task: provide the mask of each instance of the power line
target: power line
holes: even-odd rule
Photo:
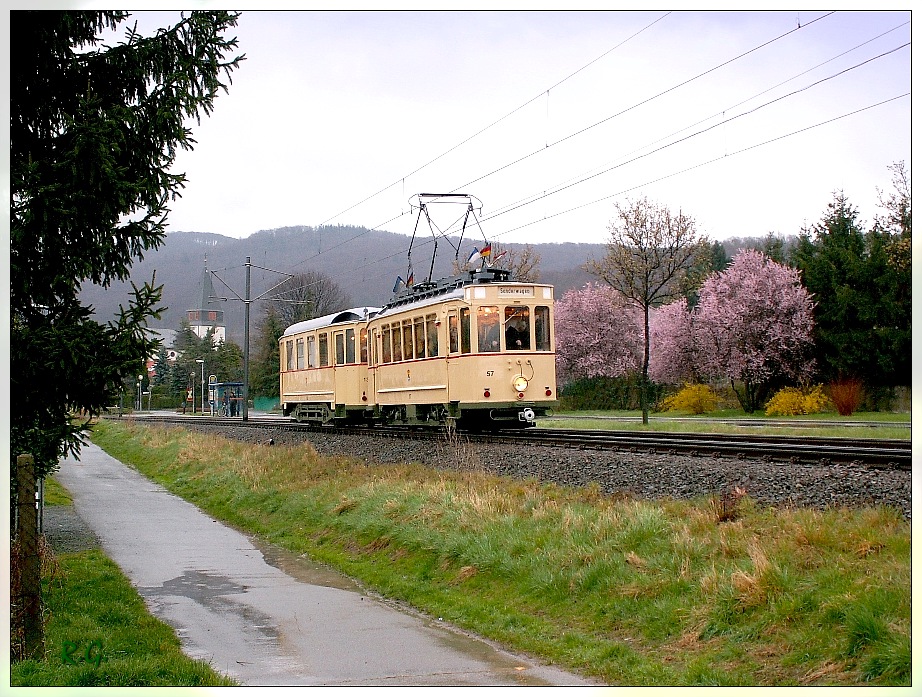
[[[904,48],[910,44],[903,44],[901,46],[850,67],[840,72],[817,81],[812,84],[780,97],[765,103],[748,111],[732,117],[712,126],[656,149],[627,162],[623,162],[602,172],[598,172],[590,177],[586,177],[580,180],[561,187],[555,190],[548,192],[546,191],[542,194],[520,200],[519,204],[513,204],[499,212],[489,216],[481,221],[482,222],[495,219],[506,213],[546,198],[566,188],[571,188],[589,179],[627,164],[631,162],[661,150],[665,148],[688,139],[712,129],[729,121],[740,118],[743,116],[748,115],[756,111],[780,100],[806,90],[823,82],[834,78],[878,58]],[[765,141],[762,143],[739,150],[732,153],[728,153],[721,157],[706,161],[693,166],[649,181],[623,190],[621,192],[603,197],[599,199],[547,215],[528,223],[494,235],[496,237],[504,235],[528,227],[544,220],[550,219],[594,204],[623,194],[644,186],[658,182],[693,170],[722,159],[780,140],[805,131],[810,130],[868,109],[873,108],[907,95],[902,95],[899,97],[895,97],[889,100],[854,111],[802,129],[787,134],[783,136]],[[630,108],[632,109],[651,100],[670,92],[726,65],[735,61],[744,56],[752,53],[792,33],[795,29],[784,33],[762,44],[739,55],[732,59],[712,68],[661,93],[639,103]],[[349,243],[362,236],[376,230],[380,230],[384,226],[398,219],[408,213],[403,212],[383,222],[371,229],[362,232],[346,240],[343,240],[327,250],[318,253],[292,266],[296,266],[316,258],[326,251],[336,248]],[[734,108],[763,94],[787,82],[829,62],[835,58],[823,62],[812,68],[782,82],[777,84],[773,87],[758,93],[739,103],[730,108]],[[367,268],[373,265],[402,254],[401,251],[396,253],[372,260],[347,272],[336,275],[339,276],[359,270]],[[619,114],[615,114],[600,122],[569,135],[559,140],[555,144],[560,143],[582,133],[591,128],[613,118]],[[799,26],[798,29],[802,28],[826,18],[834,13],[829,12],[805,24]],[[834,57],[837,58],[858,48],[874,40],[872,39]],[[685,130],[710,119],[705,119],[672,134],[680,133]],[[578,70],[563,80],[557,83],[555,87],[579,72]],[[896,27],[874,38],[875,39],[893,31],[900,27]],[[485,175],[473,181],[478,181],[490,175]],[[579,70],[581,70],[592,64],[590,63]],[[599,56],[594,62],[600,59],[603,56]],[[501,119],[494,122],[494,124],[499,123]],[[507,167],[516,163],[510,163]],[[470,138],[461,143],[467,142]],[[525,200],[525,204],[520,202]],[[487,129],[483,129],[480,133]],[[655,143],[660,141],[653,141]]]
[[[759,110],[841,76],[873,61],[891,54],[910,45],[908,42],[892,49],[816,81],[810,84],[764,103],[749,110],[723,120],[705,128],[656,148],[647,151],[636,157],[621,161],[615,165],[594,173],[558,186],[550,191],[545,190],[541,195],[536,194],[521,200],[516,204],[511,204],[504,207],[498,212],[483,219],[486,222],[499,216],[561,192],[619,168],[635,162],[678,144],[694,138],[740,118],[751,115]],[[695,125],[676,132],[673,135],[687,130]],[[704,119],[701,123],[711,119]]]
[[[543,217],[496,234],[492,237],[499,237],[525,228],[552,218],[572,212],[630,192],[635,190],[691,171],[764,146],[823,126],[906,97],[911,95],[911,91],[876,103],[776,137],[764,141],[691,166],[622,190],[618,192]],[[485,217],[484,222],[500,216]]]
[[[807,74],[880,38],[910,23],[905,22],[880,34],[814,66],[753,95],[731,106],[725,108],[703,119],[655,140],[643,146],[626,153],[625,157],[637,152],[641,152],[657,143],[684,132],[718,117],[779,87]],[[532,194],[513,202],[497,207],[497,214],[507,209],[518,208],[523,203],[532,200],[536,201],[549,194],[546,186],[541,192]],[[573,182],[584,181],[593,170],[589,170],[562,182],[559,186]],[[597,172],[594,176],[611,170],[608,165],[602,165],[608,169]],[[884,56],[893,51],[889,51],[876,57]],[[726,124],[726,120],[716,125]],[[909,44],[904,44],[901,48]]]
[[[469,184],[475,183],[525,160],[552,147],[584,133],[602,124],[669,93],[763,48],[799,30],[831,16],[835,12],[829,12],[804,24],[798,24],[797,28],[785,32],[767,41],[697,75],[613,115],[564,137],[533,152],[473,180]],[[356,207],[385,191],[396,184],[404,181],[406,177],[416,173],[507,118],[576,75],[580,72],[656,24],[672,12],[667,12],[656,20],[558,82],[538,95],[427,163],[368,197],[321,223],[318,229],[343,213]],[[375,227],[329,248],[326,251],[350,242],[403,216],[403,212]],[[323,252],[318,249],[318,253],[299,262],[290,268],[307,262],[320,256]],[[456,192],[466,187],[465,184],[450,191]],[[534,198],[535,201],[546,198],[547,194]]]
[[[664,14],[602,54],[526,102],[509,112],[429,161],[376,192],[323,221],[320,225],[325,225],[345,213],[372,199],[396,185],[404,182],[406,178],[419,172],[444,157],[531,104],[576,75],[603,58],[610,53],[647,30],[669,15],[671,11]]]
[[[556,212],[492,235],[493,239],[527,228],[531,226],[611,199],[651,185],[727,159],[815,129],[909,96],[911,91],[884,100],[784,134],[693,165],[621,190],[617,192]],[[328,277],[335,279],[347,275],[351,275],[385,261],[404,255],[402,250],[372,260]],[[505,213],[500,213],[485,218],[480,222],[485,222],[499,217]],[[419,246],[430,244],[432,240],[423,240]]]
[[[661,92],[607,117],[595,123],[585,127],[541,148],[521,157],[452,190],[456,191],[467,188],[475,183],[526,160],[553,147],[585,133],[592,129],[689,84],[736,61],[778,41],[797,31],[834,14],[834,12],[829,12],[796,28],[783,33],[768,41],[738,55],[731,59],[698,74]]]

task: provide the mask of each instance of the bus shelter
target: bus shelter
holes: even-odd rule
[[[243,382],[222,382],[211,384],[212,389],[215,413],[219,416],[233,417],[242,416],[243,388]]]

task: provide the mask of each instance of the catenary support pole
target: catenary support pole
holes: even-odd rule
[[[249,370],[249,336],[250,314],[251,265],[251,258],[246,256],[246,274],[245,297],[244,301],[245,307],[244,350],[243,402],[242,421],[248,421]]]

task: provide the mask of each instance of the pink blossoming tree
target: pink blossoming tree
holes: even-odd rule
[[[649,371],[650,378],[655,382],[669,384],[677,384],[685,382],[701,382],[701,377],[699,367],[698,350],[695,339],[694,314],[689,308],[687,300],[683,298],[672,303],[659,307],[653,311],[650,322],[651,348]]]
[[[782,380],[796,381],[806,379],[813,370],[814,362],[811,358],[814,302],[802,284],[797,270],[772,261],[759,251],[745,250],[738,253],[725,271],[711,275],[701,287],[699,302],[691,317],[697,366],[702,376],[728,379],[744,410],[750,414],[763,404],[770,388]]]
[[[694,220],[680,211],[676,215],[667,207],[644,198],[616,206],[617,217],[609,224],[610,239],[605,256],[600,260],[589,259],[584,268],[615,289],[642,312],[643,345],[640,372],[640,401],[643,423],[648,424],[648,393],[650,353],[650,323],[652,310],[682,297],[696,286],[710,256],[711,248],[706,237],[697,232]]]
[[[617,377],[639,371],[643,353],[643,341],[642,314],[617,291],[606,285],[589,283],[581,289],[569,291],[555,303],[555,328],[557,339],[557,368],[559,376],[565,380],[600,376]]]

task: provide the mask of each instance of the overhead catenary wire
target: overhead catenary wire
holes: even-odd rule
[[[468,184],[473,184],[521,162],[556,145],[565,142],[642,105],[650,102],[761,49],[801,29],[816,23],[832,15],[835,11],[824,14],[803,25],[798,22],[798,26],[699,74],[589,126],[585,127],[541,148],[473,180]],[[343,213],[349,211],[374,197],[398,183],[403,183],[407,177],[418,172],[519,111],[543,96],[550,90],[559,86],[627,42],[636,37],[672,13],[668,12],[663,15],[626,39],[515,109],[420,167],[320,224],[318,230]],[[381,228],[377,226],[324,250],[318,248],[317,254],[302,260],[298,265],[305,263],[330,250]],[[380,225],[386,225],[405,215],[403,211]],[[456,192],[468,186],[463,184],[449,191]]]
[[[512,110],[432,159],[379,190],[345,209],[326,219],[320,225],[325,225],[347,212],[365,203],[383,193],[398,184],[404,185],[406,178],[418,173],[456,150],[500,123],[504,121],[544,96],[554,89],[611,53],[656,24],[672,13],[671,11],[665,13],[652,22],[617,44],[613,47],[548,88],[542,90],[539,94]]]
[[[910,96],[912,92],[908,92],[884,100],[791,132],[725,154],[721,156],[704,161],[683,169],[644,182],[603,197],[560,211],[549,216],[526,223],[494,235],[498,237],[520,230],[548,219],[569,213],[628,193],[638,189],[694,170],[726,159],[785,139],[829,124]],[[498,216],[488,216],[483,220],[486,222]]]
[[[753,108],[722,120],[705,128],[629,159],[621,160],[616,164],[591,174],[582,175],[556,187],[525,198],[516,203],[501,207],[497,212],[484,218],[485,222],[522,207],[549,197],[597,177],[638,161],[654,154],[701,135],[743,117],[751,115],[760,110],[848,73],[873,61],[887,56],[910,45],[908,42],[899,46],[802,87],[763,103]],[[684,132],[698,123],[703,123],[711,119],[705,119],[674,133],[673,135]],[[663,140],[659,139],[647,147]],[[641,148],[632,152],[638,152],[645,149]]]
[[[695,164],[623,189],[617,192],[570,207],[492,235],[494,239],[529,227],[544,221],[624,195],[636,190],[727,159],[830,124],[910,96],[912,92],[907,92],[822,121],[763,141]],[[352,268],[330,276],[334,279],[403,255],[403,250],[386,255]],[[500,216],[498,215],[485,217],[481,222],[486,222]],[[424,240],[420,246],[428,244],[430,240]]]
[[[555,141],[516,159],[462,185],[451,191],[468,188],[469,186],[508,168],[518,164],[538,154],[545,152],[549,149],[587,132],[603,124],[679,89],[737,61],[782,39],[793,33],[833,15],[835,11],[827,13],[796,28],[783,33],[761,44],[673,86],[618,112]]]
[[[835,122],[910,96],[912,92],[908,92],[883,100],[811,125],[800,129],[795,130],[725,154],[632,186],[621,189],[617,192],[576,205],[491,235],[495,239],[556,217],[612,199],[651,185],[727,159],[830,124]],[[365,272],[368,268],[403,255],[404,251],[399,251],[364,262],[358,266],[329,275],[329,278],[334,279],[351,275],[359,271]],[[499,216],[489,216],[480,222],[486,222]],[[419,246],[430,244],[431,240],[423,240]],[[377,229],[391,221],[386,221],[373,229]]]
[[[719,117],[725,118],[718,125],[726,125],[726,112],[731,111],[749,102],[850,53],[879,39],[910,23],[905,22],[828,59],[817,64],[808,69],[777,83],[730,106],[725,107],[711,115],[626,153],[624,157],[644,150],[658,143]],[[510,208],[517,208],[524,202],[535,200],[545,197],[548,193],[548,187],[543,187],[541,192],[531,194],[508,204],[500,205],[495,208],[496,214]],[[572,182],[582,181],[592,173],[600,169],[596,167],[568,179],[555,186],[561,187]],[[837,76],[869,61],[865,61],[835,75]],[[873,57],[878,58],[889,54],[898,49],[894,49]],[[603,166],[606,172],[610,170],[611,162]],[[897,48],[904,48],[908,43]]]
[[[664,179],[670,178],[720,160],[726,157],[738,154],[780,140],[795,134],[804,132],[846,117],[874,107],[879,106],[893,100],[906,96],[907,95],[900,95],[902,96],[886,100],[877,104],[842,115],[811,126],[806,127],[782,136],[764,141],[761,143],[745,148],[739,149],[731,153],[726,153],[722,158],[715,158],[672,173],[643,183],[626,188],[619,192],[591,201],[559,211],[547,214],[536,220],[491,236],[496,237],[504,235],[509,233],[535,224],[540,221],[556,217],[585,207],[614,197],[636,189]],[[723,120],[719,125],[727,122],[728,120],[737,119],[754,112],[767,106],[772,103],[797,93],[802,92],[819,83],[831,79],[836,76],[840,75],[881,56],[886,55],[902,48],[904,48],[909,44],[904,44],[897,48],[858,64],[838,73],[834,76],[830,76],[819,81],[813,83],[809,86],[801,88],[788,94],[765,103],[746,112],[734,116],[729,119]],[[646,103],[660,95],[673,91],[705,74],[713,71],[738,59],[743,56],[750,54],[762,47],[763,47],[788,35],[797,30],[790,30],[769,41],[762,44],[741,54],[735,58],[725,62],[708,70],[701,74],[672,87],[668,90],[647,99],[630,108],[635,108],[640,104]],[[407,213],[403,212],[396,215],[374,227],[350,238],[346,240],[343,240],[334,245],[330,249],[336,248],[348,243],[370,232],[381,229],[385,226],[397,220]],[[563,142],[576,136],[597,125],[613,118],[619,114],[615,114],[602,121],[575,132],[565,137],[560,139],[551,145]],[[558,189],[556,190],[545,190],[542,194],[534,196],[525,200],[529,202],[535,202],[539,200],[545,199],[562,189]],[[494,219],[514,208],[520,208],[525,204],[523,204],[513,206],[498,213],[489,216],[481,221],[483,222]],[[363,264],[360,268],[365,268],[381,261],[384,261],[393,256],[397,255],[389,255],[379,258],[381,259],[375,259]],[[806,27],[829,16],[834,13],[826,13],[820,17],[809,22],[799,26],[798,29]],[[753,99],[762,94],[771,90],[765,90],[741,102],[740,102],[733,107],[730,107],[731,109]],[[495,171],[482,176],[455,190],[464,188],[470,184],[481,180],[490,174],[500,170],[493,170]],[[303,261],[308,261],[330,250],[328,249]],[[796,76],[784,82],[787,82],[810,71],[805,71],[804,73],[800,73]],[[579,181],[569,185],[566,189],[584,181],[584,180]],[[858,47],[854,47],[839,56],[842,56]],[[705,129],[697,133],[699,134],[711,129]],[[691,126],[689,126],[684,129],[693,128],[696,123]],[[704,122],[710,119],[704,119],[703,121],[699,121],[698,123]],[[510,166],[516,162],[503,166],[506,167]],[[685,138],[692,137],[697,134],[693,134]],[[773,89],[783,83],[783,82],[770,89]],[[622,166],[627,163],[623,163],[617,166]],[[520,161],[525,158],[521,158],[515,162]],[[824,63],[818,64],[821,65],[830,61],[825,61]],[[501,119],[494,122],[494,124],[499,122]],[[542,96],[546,93],[542,92]],[[683,131],[679,131],[676,133],[680,133]],[[459,144],[459,146],[464,143],[463,142]],[[663,148],[659,148],[656,150],[660,150]],[[654,142],[659,142],[663,139]],[[597,174],[592,176],[599,176]],[[869,43],[870,41],[863,43]],[[860,46],[865,44],[859,44]],[[668,138],[670,136],[664,136]],[[668,145],[662,147],[668,147]],[[609,168],[609,170],[614,168]]]

